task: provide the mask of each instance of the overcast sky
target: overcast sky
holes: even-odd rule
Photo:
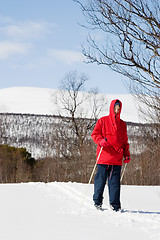
[[[112,71],[107,67],[83,63],[81,51],[81,45],[86,43],[86,39],[88,32],[88,30],[81,27],[79,23],[84,23],[85,20],[79,6],[71,0],[0,0],[0,80],[0,88],[5,88],[17,86],[25,86],[49,88],[57,89],[60,81],[64,78],[67,73],[75,70],[79,73],[85,73],[89,79],[86,88],[91,88],[98,87],[99,91],[106,94],[123,94],[128,92],[123,83],[124,77]]]

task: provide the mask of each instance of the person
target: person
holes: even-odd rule
[[[121,210],[120,193],[120,180],[122,163],[124,157],[124,163],[129,163],[130,159],[129,145],[128,140],[126,123],[120,119],[120,115],[122,108],[122,104],[120,100],[116,99],[111,102],[110,107],[110,111],[109,116],[105,116],[100,118],[97,122],[91,135],[92,139],[97,145],[97,157],[99,154],[102,147],[102,150],[97,163],[97,171],[94,178],[94,192],[93,196],[94,206],[98,209],[102,210],[103,198],[103,194],[106,182],[108,181],[109,202],[112,210],[117,211]]]

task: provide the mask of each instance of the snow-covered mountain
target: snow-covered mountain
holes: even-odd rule
[[[128,240],[142,239],[147,240],[160,240],[160,210],[159,206],[160,198],[160,186],[122,186],[121,191],[121,197],[122,207],[125,210],[121,213],[116,213],[109,210],[108,201],[108,191],[106,186],[104,198],[104,211],[102,212],[94,209],[92,200],[93,190],[93,184],[89,185],[78,183],[62,183],[55,182],[44,184],[45,183],[9,184],[0,184],[0,190],[1,194],[0,201],[0,213],[1,211],[0,224],[1,228],[0,233],[0,239],[5,240],[80,240],[87,240],[108,239],[115,240],[119,239]],[[88,190],[83,206],[80,208],[81,203],[86,190]]]
[[[54,104],[52,100],[52,95],[53,95],[58,91],[55,89],[44,88],[24,87],[14,87],[10,88],[0,89],[0,112],[16,113],[20,113],[41,114],[56,115],[57,113],[57,108]],[[130,94],[115,95],[111,94],[113,95],[105,94],[107,95],[103,95],[106,99],[108,104],[106,106],[106,111],[102,112],[101,116],[107,115],[108,113],[109,107],[111,100],[115,99],[119,99],[122,101],[123,107],[121,117],[124,121],[137,122],[143,122],[143,120],[139,118],[139,114],[135,102]]]

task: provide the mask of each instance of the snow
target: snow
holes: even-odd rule
[[[0,89],[0,108],[1,112],[18,113],[42,114],[53,114],[54,109],[53,104],[51,101],[51,93],[55,92],[57,90],[45,88],[24,87],[11,87],[13,88],[8,88]]]
[[[52,99],[53,101],[52,95],[53,95],[58,91],[55,89],[46,88],[26,87],[11,87],[13,88],[8,88],[0,89],[0,112],[19,113],[42,114],[46,114],[50,115],[51,114],[56,115],[57,113],[57,108],[53,102]],[[118,94],[120,95],[114,94],[103,94],[103,95],[107,101],[107,103],[106,108],[104,112],[102,112],[100,117],[108,114],[109,107],[111,100],[115,99],[119,99],[121,100],[123,105],[122,110],[121,117],[124,121],[137,122],[135,123],[142,122],[145,120],[139,118],[139,113],[136,106],[137,106],[131,94]],[[87,105],[85,105],[86,109]]]
[[[121,200],[124,211],[116,213],[109,210],[108,201],[108,191],[106,186],[104,197],[104,211],[102,212],[94,209],[92,200],[93,188],[93,184],[87,185],[88,184],[74,183],[53,182],[51,183],[32,183],[10,184],[0,184],[0,190],[1,194],[0,203],[0,213],[1,211],[0,224],[1,228],[0,235],[0,239],[5,240],[54,240],[86,240],[90,239],[94,240],[101,239],[110,239],[115,240],[119,239],[128,240],[142,239],[149,240],[160,240],[160,186],[126,186],[122,185],[121,190]],[[82,206],[80,207],[84,195],[87,190],[87,195]]]

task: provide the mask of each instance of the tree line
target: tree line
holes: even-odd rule
[[[79,142],[78,135],[71,126],[72,124],[70,118],[61,118],[53,116],[33,116],[23,115],[9,114],[8,118],[10,118],[10,130],[13,123],[15,129],[15,123],[19,124],[23,123],[24,129],[23,134],[21,128],[15,133],[18,137],[16,139],[11,136],[11,142],[10,141],[10,136],[4,134],[5,127],[1,124],[1,128],[0,163],[0,183],[35,182],[44,182],[61,181],[65,182],[72,181],[87,183],[89,179],[96,160],[96,146],[93,142],[90,136],[95,123],[93,119],[75,119],[80,131],[80,126],[87,127],[92,121],[92,126],[87,133],[87,135],[82,142]],[[159,146],[160,133],[159,125],[149,124],[137,124],[128,122],[127,125],[128,130],[131,154],[131,161],[127,166],[122,184],[141,185],[160,185],[160,166],[159,159],[160,155]],[[30,152],[23,147],[28,140],[28,132],[30,132],[30,145],[34,145],[36,141],[36,147],[39,143],[43,148],[45,154],[36,158],[33,157]],[[47,121],[53,122],[50,132],[46,133],[45,141],[46,145],[40,143],[44,136],[44,135],[41,136],[43,126],[42,121],[46,122],[47,118],[51,119]],[[39,132],[38,139],[35,139],[35,135],[33,134],[35,126],[38,122],[42,124],[37,127],[42,130]],[[26,128],[27,122],[24,124],[24,118],[29,119],[28,130]],[[13,121],[14,118],[18,118],[19,121]],[[12,142],[12,146],[7,144]],[[4,118],[7,118],[7,113]],[[21,116],[23,121],[20,121]],[[37,121],[35,122],[36,117],[37,117]],[[52,156],[50,154],[52,150]]]

